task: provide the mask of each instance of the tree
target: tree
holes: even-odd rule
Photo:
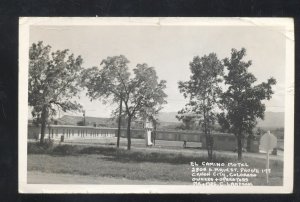
[[[117,143],[117,147],[119,147],[120,135],[120,131],[122,112],[122,107],[123,99],[125,92],[124,87],[128,86],[129,78],[130,74],[128,71],[128,66],[129,60],[123,55],[118,56],[108,57],[102,61],[100,65],[104,66],[100,69],[97,67],[93,67],[85,70],[83,74],[82,80],[83,86],[87,87],[88,92],[87,94],[92,100],[97,99],[101,99],[105,103],[109,101],[113,103],[119,103],[118,109],[119,113]]]
[[[136,68],[133,70],[135,76],[131,79],[127,86],[125,85],[123,86],[125,91],[125,95],[123,99],[125,106],[125,111],[127,115],[127,138],[128,142],[127,149],[130,150],[131,146],[131,138],[130,129],[132,120],[138,117],[138,115],[142,116],[143,115],[148,114],[150,115],[161,109],[161,105],[166,103],[165,99],[167,96],[164,91],[166,87],[166,81],[162,80],[158,82],[158,78],[155,69],[152,67],[148,67],[148,65],[144,63],[145,64],[138,64]]]
[[[51,52],[51,45],[44,46],[42,41],[37,43],[33,43],[29,50],[29,77],[28,81],[29,105],[33,107],[32,111],[32,115],[35,121],[41,124],[41,135],[40,142],[43,143],[45,133],[46,125],[50,117],[55,116],[58,110],[62,110],[65,112],[71,110],[77,110],[81,109],[81,105],[71,99],[76,96],[80,89],[80,80],[82,67],[81,66],[83,61],[80,55],[75,58],[73,54],[68,54],[69,50],[67,49],[61,51]]]
[[[246,49],[242,48],[240,51],[232,49],[230,58],[226,58],[223,60],[225,68],[227,66],[228,73],[224,76],[225,84],[227,89],[222,96],[222,107],[225,111],[219,115],[219,122],[223,129],[233,133],[237,137],[238,159],[242,160],[242,141],[247,134],[252,134],[253,130],[257,123],[257,118],[264,119],[265,105],[261,102],[264,100],[270,100],[273,93],[272,86],[276,84],[276,80],[273,78],[268,79],[267,82],[263,82],[254,86],[256,79],[254,75],[248,72],[248,68],[252,65],[252,61],[244,62],[242,60],[246,54]]]
[[[177,129],[188,130],[196,130],[198,125],[199,125],[197,119],[198,118],[194,116],[196,115],[190,114],[184,114],[184,111],[179,111],[179,114],[175,116],[177,117],[176,118],[180,121],[182,121],[182,124],[176,128],[179,128]]]
[[[215,53],[211,53],[207,56],[205,55],[202,57],[196,56],[190,64],[190,69],[192,74],[189,81],[183,82],[181,81],[178,83],[180,92],[183,93],[184,97],[189,99],[189,103],[178,113],[182,115],[181,118],[183,120],[187,113],[187,117],[194,113],[194,118],[200,119],[199,122],[206,137],[206,144],[208,155],[209,160],[212,160],[213,143],[213,139],[211,134],[216,117],[216,109],[218,102],[218,97],[221,93],[220,82],[222,81],[221,77],[223,74],[223,66],[217,57]]]
[[[150,116],[149,119],[152,123],[153,127],[153,130],[151,134],[151,140],[154,146],[155,146],[156,137],[157,133],[157,127],[160,125],[159,120],[156,116],[158,113],[158,112],[155,114]]]
[[[86,70],[82,79],[83,85],[87,87],[89,96],[93,99],[102,99],[105,103],[109,101],[113,103],[120,103],[116,111],[119,111],[118,141],[117,145],[119,145],[120,129],[120,120],[123,110],[127,116],[127,128],[128,150],[130,150],[131,146],[130,128],[132,120],[146,111],[146,108],[156,110],[158,106],[166,102],[164,99],[166,95],[163,91],[166,82],[163,80],[158,83],[156,73],[153,67],[149,67],[145,64],[139,65],[133,70],[135,77],[131,79],[127,64],[129,63],[128,59],[125,56],[121,55],[119,56],[109,57],[101,62],[102,70],[95,67]],[[125,110],[122,109],[122,102],[125,106]]]

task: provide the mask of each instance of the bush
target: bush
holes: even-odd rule
[[[76,146],[72,145],[59,145],[55,147],[54,148],[51,153],[51,154],[58,155],[71,155],[76,154],[78,149],[77,148]]]
[[[51,152],[52,148],[53,150],[53,144],[54,146],[53,140],[50,140],[48,139],[44,141],[44,143],[37,142],[33,143],[28,143],[28,147],[27,149],[29,154],[43,154]]]
[[[45,139],[43,145],[42,143],[43,148],[45,148],[47,150],[52,149],[54,145],[54,140],[50,139]]]
[[[86,147],[80,150],[81,155],[82,154],[111,154],[118,151],[116,148],[110,147]]]

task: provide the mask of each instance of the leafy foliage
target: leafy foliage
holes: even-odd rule
[[[167,103],[165,99],[167,96],[164,91],[166,87],[166,81],[164,80],[158,81],[158,77],[154,68],[149,66],[145,63],[143,64],[138,64],[136,68],[133,71],[135,76],[131,79],[127,86],[124,85],[125,92],[124,101],[126,112],[128,119],[127,130],[128,146],[128,150],[130,150],[131,144],[130,130],[131,124],[132,119],[139,117],[143,119],[151,117],[154,121],[155,118],[153,116],[161,109],[161,105]]]
[[[146,64],[138,64],[136,68],[133,70],[134,76],[132,79],[128,67],[129,60],[125,56],[122,55],[118,56],[108,57],[101,62],[102,67],[100,69],[96,67],[91,68],[84,71],[82,79],[82,84],[87,87],[89,96],[93,99],[101,98],[103,102],[120,103],[120,104],[114,113],[116,114],[120,109],[122,103],[126,104],[124,112],[127,116],[127,134],[129,143],[128,149],[130,149],[130,126],[132,120],[138,117],[143,118],[143,117],[152,115],[158,112],[161,108],[160,106],[165,103],[166,94],[162,91],[166,88],[166,81],[163,80],[159,82],[155,71],[153,67],[150,67]],[[118,116],[122,116],[121,112]],[[121,110],[123,112],[122,107]]]
[[[179,113],[178,119],[190,123],[197,119],[207,137],[207,146],[209,158],[212,159],[213,139],[209,136],[213,128],[214,123],[216,119],[216,110],[218,102],[218,98],[221,92],[220,84],[222,80],[223,70],[223,66],[217,57],[215,53],[211,53],[207,56],[205,55],[202,57],[196,56],[190,64],[190,69],[192,74],[189,81],[183,82],[181,81],[178,83],[180,92],[184,95],[184,97],[189,99],[189,102]]]
[[[273,78],[268,79],[268,81],[255,85],[256,79],[254,75],[248,72],[248,68],[252,65],[251,61],[244,62],[242,60],[246,54],[246,49],[242,48],[240,51],[232,49],[230,58],[224,58],[224,66],[227,67],[228,74],[224,76],[225,82],[227,89],[222,96],[222,104],[224,112],[219,115],[219,122],[223,129],[233,133],[238,137],[238,143],[239,159],[241,159],[242,146],[240,142],[243,137],[247,134],[252,134],[253,129],[257,123],[256,118],[264,119],[265,105],[261,101],[271,99],[271,95],[273,94],[272,85],[276,85],[276,80]]]
[[[27,146],[28,155],[29,154],[45,154],[51,152],[54,147],[54,143],[53,140],[48,139],[47,138],[43,144],[42,144],[39,142],[29,142]]]
[[[199,124],[195,117],[194,116],[190,116],[185,114],[186,115],[177,115],[176,117],[177,119],[182,121],[182,124],[176,127],[177,129],[186,130],[194,130],[198,129]],[[182,112],[181,110],[180,114]]]
[[[162,80],[158,82],[158,77],[154,68],[152,67],[148,67],[148,65],[144,63],[145,64],[138,64],[134,70],[135,77],[131,79],[129,85],[126,89],[126,95],[124,99],[127,112],[129,116],[136,118],[137,116],[142,117],[147,117],[157,113],[161,109],[161,105],[166,103],[165,99],[167,96],[164,91],[166,87],[166,81]]]
[[[125,92],[124,86],[127,86],[128,84],[130,74],[128,71],[128,66],[129,60],[125,56],[122,55],[118,56],[108,57],[101,62],[102,68],[94,67],[84,70],[83,74],[82,81],[83,86],[87,87],[88,92],[87,95],[92,99],[101,99],[105,104],[107,101],[118,102],[124,95],[124,90]]]
[[[32,114],[36,121],[42,124],[42,132],[41,141],[42,141],[44,132],[43,129],[49,117],[55,116],[58,110],[66,111],[73,110],[77,110],[81,108],[81,105],[71,99],[79,93],[80,85],[80,80],[82,67],[81,66],[83,61],[81,56],[76,57],[72,54],[68,54],[69,50],[58,50],[55,52],[51,52],[51,45],[44,46],[43,42],[40,42],[32,44],[29,51],[29,77],[28,84],[29,100],[29,105],[33,107]]]
[[[119,118],[118,125],[118,130],[117,147],[119,147],[120,135],[121,122],[122,114],[122,107],[123,99],[125,92],[125,87],[128,86],[129,78],[130,74],[128,71],[128,66],[129,60],[125,56],[121,55],[119,56],[108,57],[101,62],[102,67],[100,69],[97,67],[90,68],[84,71],[82,79],[82,85],[87,88],[88,92],[87,95],[92,99],[90,100],[97,99],[101,99],[104,104],[108,102],[115,103],[120,103],[117,109],[112,112],[113,116]]]

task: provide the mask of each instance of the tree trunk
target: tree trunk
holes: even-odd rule
[[[156,120],[154,120],[153,123],[154,127],[154,131],[153,135],[152,140],[153,145],[155,146],[156,134],[156,123],[157,125]]]
[[[42,112],[41,115],[41,130],[40,143],[43,144],[44,142],[45,133],[46,129],[47,115],[47,110],[46,106],[43,106]]]
[[[120,107],[119,114],[118,127],[117,142],[117,148],[119,148],[120,138],[121,123],[122,108],[122,99],[120,99],[120,105],[119,109]]]
[[[127,150],[130,150],[131,148],[131,136],[130,131],[131,133],[130,129],[131,123],[131,116],[128,116],[128,120],[127,131],[127,138],[128,142],[127,146]]]
[[[206,144],[208,155],[208,156],[209,161],[212,161],[213,157],[212,152],[213,151],[212,146],[212,140],[213,142],[212,137],[210,134],[206,134]]]
[[[241,160],[242,158],[242,139],[240,134],[239,133],[237,137],[238,145],[238,160]]]
[[[209,119],[207,122],[207,127],[206,131],[209,138],[209,160],[212,161],[213,159],[213,138],[211,134],[210,126]]]
[[[204,131],[206,138],[206,144],[208,155],[208,160],[211,161],[212,161],[212,139],[211,135],[208,131],[209,126],[208,125],[206,113],[207,113],[205,109],[204,110]]]

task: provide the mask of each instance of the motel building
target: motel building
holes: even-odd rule
[[[117,133],[118,129],[115,127],[103,127],[99,124],[92,123],[88,126],[83,126],[71,125],[51,124],[46,127],[45,135],[45,139],[52,139],[55,141],[72,141],[91,140],[91,141],[99,139],[112,139],[117,137]],[[206,150],[206,139],[205,134],[198,131],[170,130],[156,130],[155,140],[174,141],[180,142],[181,146],[185,141],[187,147],[193,145],[201,148]],[[218,133],[216,132],[212,134],[214,142],[214,150],[225,151],[231,151],[236,152],[237,143],[236,142],[236,138],[233,134],[225,133]],[[151,138],[152,132],[154,129],[152,121],[150,119],[146,119],[143,121],[138,121],[134,124],[141,126],[137,129],[133,128],[131,130],[131,137],[138,139],[145,139],[145,146],[154,146]],[[259,137],[250,141],[244,138],[244,149],[250,152],[259,153]],[[33,139],[38,140],[40,137],[40,126],[37,126],[32,123],[28,123],[28,139]],[[120,134],[122,138],[127,138],[126,128],[122,128]],[[87,117],[87,123],[89,120]]]

